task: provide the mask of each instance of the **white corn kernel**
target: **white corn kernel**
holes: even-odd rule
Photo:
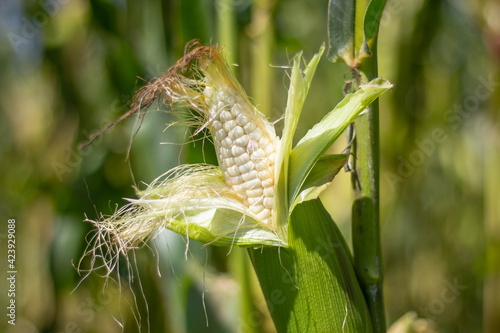
[[[256,128],[256,124],[252,122],[248,122],[244,127],[245,133],[249,134],[255,130]]]
[[[256,205],[254,206],[250,206],[249,209],[250,211],[258,216],[258,215],[264,208],[264,207],[260,205]]]
[[[230,184],[228,185],[238,185],[243,183],[243,181],[241,177],[242,176],[234,176],[230,178],[229,181]]]
[[[251,156],[251,160],[256,163],[262,161],[265,157],[266,156],[264,150],[260,148],[253,152]]]
[[[251,180],[256,179],[258,178],[257,171],[255,170],[253,170],[247,173],[242,174],[242,180],[246,182]]]
[[[260,218],[260,219],[265,220],[269,218],[272,214],[271,210],[266,208],[267,209],[264,209],[256,215]]]
[[[250,161],[250,157],[248,153],[244,153],[234,158],[235,164],[240,165],[241,165],[245,164]]]
[[[218,131],[218,130],[222,129],[222,122],[218,120],[214,120],[212,123],[212,127],[214,131]]]
[[[269,178],[273,177],[272,176],[271,172],[267,169],[263,170],[258,172],[258,178],[262,180]]]
[[[271,178],[267,178],[269,179],[262,180],[261,184],[262,186],[262,187],[266,188],[270,187],[274,185],[274,180]]]
[[[246,173],[250,172],[253,169],[254,163],[250,161],[244,164],[239,166],[240,173]]]
[[[249,139],[248,135],[244,135],[240,137],[235,139],[233,143],[239,146],[244,147],[248,145]]]
[[[243,183],[239,184],[235,184],[231,186],[233,190],[239,194],[244,193],[245,193],[245,189],[243,185]]]
[[[249,118],[244,113],[240,113],[236,118],[236,121],[238,125],[242,126],[246,125],[249,121]],[[234,106],[233,106],[232,110],[234,110],[236,105]]]
[[[236,119],[240,114],[244,114],[242,113],[243,111],[241,105],[236,103],[237,104],[231,104],[231,103],[229,100],[228,103],[230,105],[232,105],[231,109],[231,113]]]
[[[262,196],[260,197],[248,197],[247,200],[246,200],[249,205],[254,206],[262,206],[264,198]]]
[[[261,197],[264,193],[265,191],[261,188],[254,188],[256,189],[247,190],[246,193],[248,197]]]
[[[231,148],[231,152],[232,156],[236,157],[242,155],[244,152],[245,154],[245,149],[246,148],[235,145],[233,145]]]
[[[231,149],[229,149],[221,147],[221,149],[220,147],[221,153],[223,158],[233,157],[232,152],[231,154]]]
[[[263,201],[263,206],[266,208],[271,209],[273,208],[274,198],[270,197],[265,197]]]
[[[233,118],[232,114],[228,111],[225,111],[225,110],[220,113],[220,120],[224,123],[228,121],[233,119]]]
[[[247,190],[248,190],[260,187],[261,186],[261,182],[260,179],[254,179],[243,183]]]
[[[250,139],[258,142],[261,139],[262,135],[262,131],[258,128],[255,129],[255,130],[248,134]]]
[[[243,128],[239,126],[236,126],[232,131],[228,133],[228,136],[233,140],[235,140],[245,135]]]
[[[272,153],[267,157],[269,161],[271,166],[274,166],[275,162],[275,152]]]
[[[221,128],[222,129],[217,130],[215,133],[215,138],[220,141],[224,139],[227,135],[226,131],[225,130]]]
[[[236,126],[236,122],[234,120],[230,120],[228,121],[224,123],[223,122],[223,127],[226,132],[227,133],[228,133]]]
[[[228,168],[234,166],[235,164],[234,158],[230,157],[223,159],[221,157],[221,159],[224,163],[225,168]]]
[[[259,149],[259,148],[258,144],[254,141],[250,139],[247,145],[247,150],[249,154],[252,154]]]
[[[263,135],[259,141],[259,146],[264,147],[268,145],[270,141],[268,137],[265,135]]]
[[[263,195],[267,197],[273,197],[274,195],[274,187],[268,187],[263,189]]]
[[[267,170],[268,166],[268,163],[264,160],[262,160],[256,163],[255,164],[255,169],[259,171]]]
[[[212,87],[208,86],[206,86],[204,90],[204,94],[207,98],[211,98],[213,95],[214,89]]]
[[[230,149],[233,145],[233,141],[228,137],[224,138],[221,142],[222,147],[227,148],[225,149]]]
[[[233,177],[241,175],[240,170],[238,165],[234,165],[228,168],[227,169],[227,173],[228,171],[229,175]]]

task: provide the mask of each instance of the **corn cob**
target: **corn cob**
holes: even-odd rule
[[[272,219],[274,199],[274,185],[275,181],[274,168],[277,144],[277,139],[273,127],[265,121],[257,110],[235,90],[227,86],[218,86],[207,84],[204,90],[205,100],[209,107],[208,118],[209,116],[208,128],[211,130],[219,163],[224,175],[227,184],[239,195],[251,212],[266,223],[270,223]],[[220,88],[216,91],[213,87]]]

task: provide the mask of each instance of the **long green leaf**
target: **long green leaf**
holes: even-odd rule
[[[319,51],[311,60],[303,71],[301,67],[302,57],[302,53],[298,53],[293,59],[293,63],[291,75],[291,79],[285,112],[285,123],[281,140],[280,153],[277,166],[278,174],[278,187],[276,195],[277,204],[275,216],[280,219],[275,225],[277,230],[286,237],[287,233],[286,228],[288,221],[289,202],[288,195],[288,171],[289,157],[293,142],[293,138],[300,116],[314,73],[325,48],[323,44]]]
[[[375,79],[365,85],[361,85],[358,91],[352,94],[346,95],[342,101],[304,136],[293,150],[290,156],[289,189],[290,204],[294,202],[304,182],[318,158],[326,151],[333,142],[358,115],[372,102],[380,95],[392,87],[388,81],[383,79]]]
[[[379,25],[386,2],[386,0],[371,0],[368,6],[365,14],[363,26],[364,30],[364,43],[362,52],[366,53],[367,55],[371,55],[370,49],[378,33]]]
[[[323,156],[318,160],[305,180],[299,192],[299,194],[291,206],[290,211],[292,211],[297,204],[318,198],[320,194],[330,183],[344,165],[348,157],[346,154],[340,154],[338,155],[327,155]]]
[[[372,331],[367,308],[353,269],[352,259],[346,244],[335,224],[319,200],[311,200],[298,205],[291,216],[289,230],[289,248],[266,248],[249,250],[252,261],[263,291],[270,312],[279,333],[352,332],[363,333]]]

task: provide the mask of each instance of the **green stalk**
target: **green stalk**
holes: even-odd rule
[[[354,262],[356,272],[370,311],[374,332],[386,332],[385,314],[383,298],[383,274],[381,248],[379,219],[379,112],[378,99],[366,108],[366,114],[360,117],[355,123],[355,139],[353,143],[354,163],[354,171],[352,175],[352,185],[354,192],[352,211],[352,231]],[[377,42],[376,37],[371,48],[372,56],[364,59],[359,68],[362,83],[367,82],[377,77]]]

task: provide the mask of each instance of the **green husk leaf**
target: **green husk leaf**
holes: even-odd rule
[[[157,180],[142,193],[140,199],[135,200],[129,199],[133,207],[129,211],[139,210],[139,214],[131,214],[129,219],[121,219],[121,223],[127,224],[131,226],[142,224],[141,229],[146,230],[156,227],[160,225],[187,237],[204,243],[221,246],[231,245],[248,246],[270,245],[275,246],[286,246],[285,242],[279,238],[269,225],[262,222],[248,210],[244,204],[232,191],[226,184],[220,168],[206,165],[193,165],[181,169],[177,172],[170,171],[174,176],[165,180]],[[139,222],[130,221],[132,219]]]
[[[103,258],[110,273],[115,266],[117,255],[142,246],[159,231],[166,228],[192,239],[208,244],[221,246],[236,245],[247,247],[276,246],[287,247],[286,242],[278,236],[271,226],[263,222],[249,210],[242,200],[226,183],[221,169],[217,166],[197,164],[180,166],[159,177],[143,191],[137,191],[139,199],[126,199],[130,202],[110,216],[97,221],[86,220],[96,226],[97,231],[91,242],[88,254]]]
[[[279,219],[276,223],[276,228],[286,238],[287,233],[286,228],[288,221],[289,202],[288,197],[288,172],[289,156],[292,148],[293,138],[306,97],[308,93],[313,76],[325,48],[323,44],[317,54],[315,54],[304,70],[301,69],[302,57],[302,52],[298,53],[293,59],[290,87],[288,93],[287,104],[285,112],[285,122],[282,136],[278,161],[276,166],[278,178],[278,185],[276,191],[276,212],[275,216]]]
[[[191,207],[186,206],[182,208],[182,213],[176,215],[176,217],[165,222],[164,227],[187,237],[190,239],[217,246],[229,246],[236,245],[245,247],[274,246],[286,247],[288,245],[278,237],[268,226],[254,218],[232,209],[226,208],[215,208],[215,205],[222,207],[221,203],[210,200],[205,207],[196,207],[196,204]],[[140,204],[147,207],[151,204],[147,201],[142,201]],[[163,218],[162,213],[153,215],[157,218]],[[143,219],[148,218],[143,215],[138,218]],[[156,201],[154,205],[159,204]]]
[[[318,158],[322,155],[335,140],[356,117],[371,103],[384,92],[393,87],[386,79],[375,79],[366,84],[360,86],[358,90],[354,93],[346,95],[342,101],[318,123],[311,129],[306,134],[299,142],[292,151],[290,157],[290,173],[289,194],[290,204],[295,201],[304,182]]]
[[[350,253],[340,232],[320,201],[316,199],[297,205],[290,218],[289,233],[289,247],[285,249],[267,247],[262,249],[249,250],[251,258],[278,333],[350,332],[363,333],[372,332],[369,314],[363,295],[357,282]]]
[[[347,154],[341,154],[337,155],[326,155],[321,157],[314,166],[301,187],[300,192],[293,203],[290,210],[292,211],[296,205],[306,201],[316,199],[320,194],[327,187],[344,165],[347,160],[348,156]]]

